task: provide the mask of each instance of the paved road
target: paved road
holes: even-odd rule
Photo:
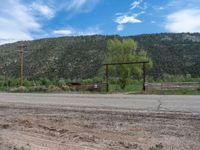
[[[41,104],[46,105],[48,104],[53,105],[72,106],[89,107],[112,108],[118,108],[131,110],[154,111],[178,111],[185,112],[200,113],[200,96],[171,96],[149,95],[121,95],[123,94],[115,95],[104,95],[96,94],[92,95],[88,94],[16,94],[0,93],[0,105],[9,103],[14,104],[19,104],[23,103],[28,104]]]

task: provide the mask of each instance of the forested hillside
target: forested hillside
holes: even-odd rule
[[[27,46],[24,56],[25,64],[25,75],[29,78],[35,78],[46,77],[51,79],[54,78],[79,79],[84,79],[94,77],[98,72],[106,56],[107,44],[108,39],[119,38],[133,38],[138,42],[140,47],[144,48],[148,53],[152,59],[153,63],[153,68],[147,72],[148,74],[155,77],[159,76],[165,73],[180,75],[190,74],[195,77],[200,75],[200,33],[188,34],[190,33],[172,34],[165,33],[161,34],[154,34],[125,37],[115,36],[104,36],[100,35],[88,36],[71,37],[51,38],[24,42]],[[2,75],[6,74],[7,78],[18,77],[19,75],[19,49],[17,46],[21,43],[19,42],[16,43],[3,45],[0,46],[0,67],[1,65],[0,74]]]

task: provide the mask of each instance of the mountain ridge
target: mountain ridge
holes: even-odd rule
[[[106,56],[106,46],[109,39],[117,38],[121,39],[126,38],[131,38],[137,41],[140,47],[146,50],[152,59],[154,65],[152,69],[147,72],[151,76],[158,77],[164,74],[168,74],[183,75],[190,74],[193,76],[199,76],[200,72],[200,33],[160,33],[158,34],[145,34],[133,36],[105,35],[79,36],[73,36],[50,38],[41,39],[30,41],[23,41],[27,46],[24,58],[25,62],[25,77],[33,79],[42,77],[46,77],[52,79],[56,78],[77,79],[84,79],[96,76],[103,63]],[[10,78],[19,76],[19,51],[17,47],[21,42],[16,42],[16,43],[0,45],[0,62],[1,66],[0,73],[2,75],[6,75]]]

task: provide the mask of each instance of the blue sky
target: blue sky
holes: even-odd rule
[[[0,44],[22,40],[31,40],[41,38],[52,37],[67,36],[86,35],[101,34],[108,35],[112,34],[127,35],[133,35],[166,32],[173,32],[177,33],[184,32],[200,32],[200,0],[0,0]]]

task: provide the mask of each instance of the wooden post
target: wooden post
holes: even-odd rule
[[[146,63],[143,63],[143,91],[146,91]]]
[[[106,92],[109,92],[109,88],[108,77],[108,65],[106,65]]]

